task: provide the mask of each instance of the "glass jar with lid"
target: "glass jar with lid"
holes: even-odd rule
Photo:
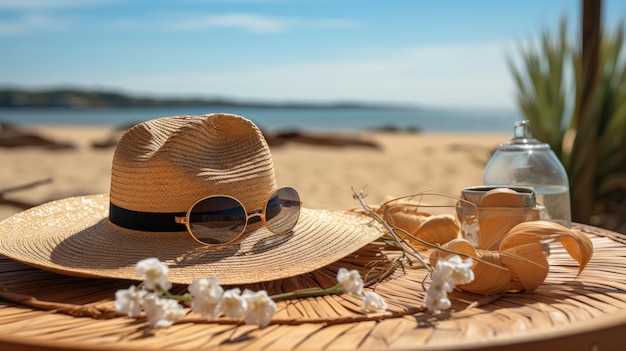
[[[483,181],[485,185],[526,186],[533,188],[536,198],[536,202],[544,207],[542,214],[542,219],[553,221],[567,227],[571,227],[571,208],[568,176],[563,166],[548,144],[540,142],[532,136],[529,121],[519,121],[514,124],[514,136],[510,141],[500,144],[484,170]]]

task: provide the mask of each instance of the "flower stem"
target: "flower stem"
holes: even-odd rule
[[[164,288],[157,284],[156,286],[156,290],[162,293],[165,298],[171,299],[185,303],[189,304],[192,300],[191,296],[188,294],[180,295],[176,295],[172,294],[167,290],[164,289]]]
[[[273,295],[269,297],[276,302],[293,298],[299,298],[308,297],[321,296],[333,294],[340,294],[344,292],[344,290],[341,284],[336,285],[328,288],[322,289],[323,288],[309,289],[296,291]]]

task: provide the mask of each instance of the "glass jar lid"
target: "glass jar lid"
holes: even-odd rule
[[[514,123],[514,137],[507,142],[499,145],[498,150],[503,151],[518,151],[535,150],[539,151],[546,150],[550,150],[550,145],[546,143],[543,143],[533,137],[530,127],[530,121],[525,120],[523,121],[518,121]]]

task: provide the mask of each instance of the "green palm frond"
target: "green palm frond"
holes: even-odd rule
[[[577,115],[581,98],[583,82],[582,52],[580,46],[568,38],[566,20],[562,18],[557,35],[552,35],[546,31],[542,33],[539,45],[519,48],[521,60],[519,67],[509,56],[507,62],[517,88],[517,104],[524,116],[531,121],[533,135],[538,139],[549,144],[562,162],[570,178],[571,198],[575,201],[582,195],[587,196],[591,193],[593,213],[587,218],[573,218],[576,222],[593,223],[593,217],[612,218],[611,222],[618,222],[612,229],[626,231],[626,151],[626,48],[624,44],[624,25],[620,24],[611,33],[605,32],[602,38],[597,81],[584,119]],[[575,135],[572,148],[563,144],[566,133]],[[591,192],[585,187],[590,183],[593,187]]]
[[[561,155],[563,137],[566,130],[565,121],[570,121],[566,113],[566,98],[569,92],[564,81],[571,54],[566,38],[566,22],[564,18],[560,24],[559,36],[555,39],[546,31],[542,34],[540,43],[537,48],[530,46],[526,50],[520,46],[522,62],[522,67],[518,68],[509,56],[507,62],[518,88],[517,101],[520,108],[531,124],[533,135],[538,139],[549,144],[557,155]]]

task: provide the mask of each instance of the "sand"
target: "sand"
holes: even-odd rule
[[[338,147],[289,143],[271,148],[278,186],[292,186],[299,190],[305,208],[348,209],[359,205],[352,197],[351,187],[366,188],[368,204],[377,205],[389,196],[402,196],[420,192],[432,192],[458,197],[462,188],[481,184],[484,166],[498,144],[507,140],[509,136],[505,134],[454,134],[422,133],[412,134],[381,132],[355,132],[355,136],[378,143],[381,149],[354,146]],[[5,194],[5,198],[35,204],[78,195],[109,193],[111,162],[115,148],[95,149],[90,146],[92,142],[107,139],[114,130],[104,127],[30,127],[36,132],[59,141],[70,141],[79,147],[73,150],[47,150],[34,147],[12,148],[0,148],[0,189],[6,189],[45,179],[52,179],[51,182],[28,189]],[[21,210],[14,207],[0,204],[0,221]]]

